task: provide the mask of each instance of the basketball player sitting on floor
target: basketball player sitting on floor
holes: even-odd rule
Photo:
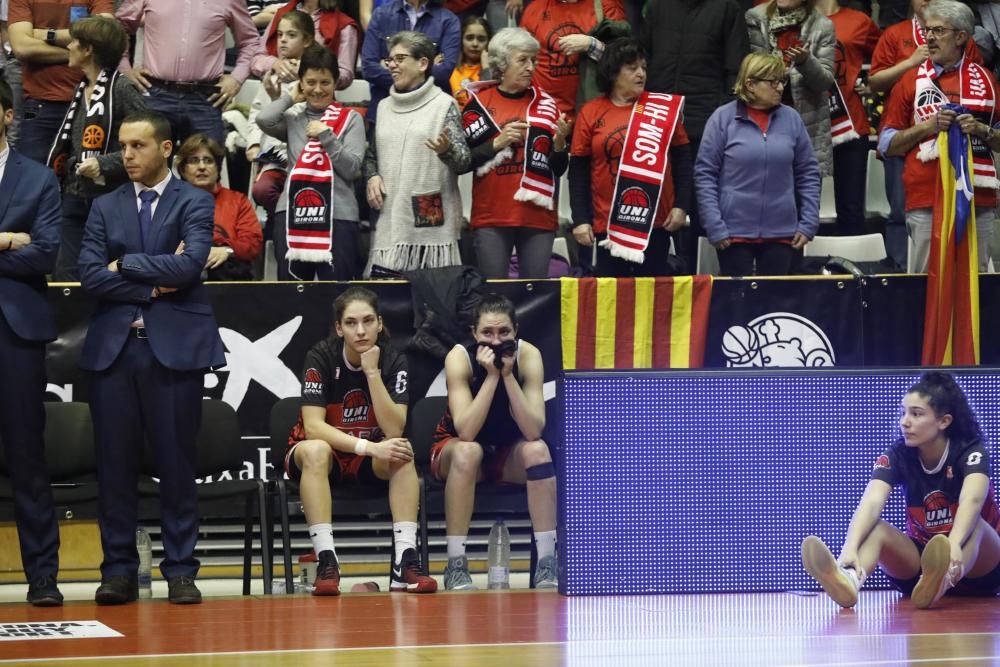
[[[541,437],[545,422],[545,408],[543,394],[543,363],[538,347],[517,338],[517,321],[513,305],[506,297],[489,293],[478,306],[473,327],[474,343],[469,347],[455,346],[446,357],[445,368],[448,391],[448,409],[438,427],[431,453],[431,473],[445,482],[448,565],[445,571],[445,587],[450,590],[474,590],[464,546],[473,510],[476,483],[480,480],[525,484],[538,555],[534,583],[537,588],[557,588],[557,571],[555,555],[556,525],[556,486],[555,471],[548,447]]]
[[[335,335],[317,343],[306,355],[303,377],[300,419],[291,434],[284,465],[290,477],[299,482],[301,499],[318,565],[313,595],[339,595],[340,574],[332,533],[331,485],[337,484],[387,482],[394,533],[394,553],[389,590],[432,594],[438,583],[423,572],[416,548],[416,537],[419,488],[410,442],[401,437],[407,413],[407,368],[405,356],[388,345],[375,293],[360,287],[350,287],[334,301]]]

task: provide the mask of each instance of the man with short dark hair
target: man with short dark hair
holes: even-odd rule
[[[44,164],[48,151],[57,135],[76,88],[82,77],[82,72],[68,67],[69,28],[73,22],[87,16],[99,14],[112,17],[114,9],[113,0],[10,0],[8,22],[9,35],[14,54],[22,65],[24,97],[19,140],[19,147],[22,154]]]
[[[47,302],[45,275],[54,268],[58,246],[61,214],[58,184],[53,173],[45,167],[14,152],[7,144],[6,131],[13,120],[13,95],[8,84],[0,79],[0,370],[0,438],[13,491],[22,563],[29,585],[27,600],[35,606],[59,606],[63,599],[57,587],[59,532],[46,464],[44,443],[45,343],[56,338],[55,324]]]
[[[169,584],[169,601],[180,605],[202,602],[195,580],[200,562],[193,556],[198,534],[197,494],[194,473],[196,436],[200,425],[204,369],[224,364],[224,350],[201,274],[211,248],[214,219],[213,196],[172,176],[167,164],[172,151],[171,126],[161,114],[145,111],[125,118],[118,133],[124,164],[131,182],[93,201],[80,254],[81,286],[99,300],[81,352],[81,368],[91,372],[90,401],[98,458],[99,516],[103,551],[102,582],[95,595],[98,604],[122,604],[136,599],[138,558],[135,540],[137,520],[137,478],[144,442],[150,445],[160,481],[163,558],[159,567]]]

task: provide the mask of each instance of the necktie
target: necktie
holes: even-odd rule
[[[145,190],[139,193],[139,197],[141,201],[141,205],[139,213],[140,233],[143,246],[143,250],[148,252],[147,241],[151,236],[152,220],[152,202],[158,197],[158,193],[154,190]]]

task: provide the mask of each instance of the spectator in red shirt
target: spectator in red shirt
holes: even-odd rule
[[[937,136],[956,122],[972,142],[977,235],[980,271],[986,271],[997,198],[996,191],[999,187],[992,152],[1000,150],[1000,134],[995,130],[1000,120],[997,111],[997,82],[989,71],[966,55],[974,27],[973,13],[967,6],[954,0],[933,0],[924,10],[923,32],[926,36],[929,59],[917,68],[906,71],[894,87],[886,107],[878,149],[885,155],[905,158],[903,176],[905,195],[906,222],[915,256],[911,262],[916,272],[926,271],[930,248],[934,200],[939,174]],[[949,102],[961,105],[970,111],[959,114],[941,107]]]
[[[621,160],[625,147],[627,132],[636,104],[646,85],[646,53],[635,39],[626,38],[613,41],[607,48],[598,65],[598,86],[606,93],[583,105],[575,123],[571,153],[569,178],[574,238],[587,251],[606,238]],[[644,262],[640,264],[615,257],[599,244],[596,251],[595,274],[603,276],[653,276],[670,274],[667,257],[670,244],[669,234],[683,225],[691,205],[693,178],[693,161],[689,137],[679,121],[668,145],[665,141],[662,150],[670,152]]]
[[[846,235],[863,233],[865,218],[864,196],[867,179],[867,166],[871,129],[862,100],[855,88],[863,64],[869,61],[880,34],[877,26],[867,14],[841,5],[835,0],[819,0],[815,7],[833,22],[837,43],[834,62],[835,89],[831,89],[831,126],[833,138],[834,192],[838,232]]]
[[[251,203],[245,195],[222,186],[220,182],[220,168],[226,152],[219,144],[204,135],[196,134],[188,138],[180,147],[177,158],[182,179],[212,194],[215,200],[215,210],[213,240],[206,265],[209,281],[253,280],[252,264],[260,254],[263,242],[262,228]]]
[[[14,55],[22,66],[24,96],[18,147],[22,154],[39,162],[45,163],[49,148],[55,140],[76,88],[83,77],[82,71],[69,67],[68,45],[72,40],[68,30],[73,22],[90,15],[113,16],[114,5],[112,0],[11,0],[9,7],[9,36]]]
[[[912,18],[892,25],[883,32],[872,55],[869,82],[870,90],[888,94],[899,79],[908,71],[918,67],[928,59],[929,53],[924,33],[924,10],[931,0],[911,0]],[[907,266],[907,246],[905,225],[905,194],[903,184],[903,159],[887,156],[882,152],[884,160],[886,197],[890,205],[890,213],[886,225],[886,245],[889,256],[901,267]],[[973,40],[969,39],[966,45],[966,56],[975,62],[982,63],[980,53]]]
[[[575,113],[580,76],[580,58],[587,57],[597,61],[603,51],[605,44],[587,34],[599,24],[593,0],[533,0],[524,11],[521,26],[535,37],[541,45],[538,60],[536,83],[556,99],[560,110],[572,119]],[[621,0],[601,0],[605,19],[622,21],[626,19]]]

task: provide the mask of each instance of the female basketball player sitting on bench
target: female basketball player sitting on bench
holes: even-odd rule
[[[878,564],[898,590],[911,597],[916,608],[929,608],[947,592],[954,595],[993,596],[1000,587],[1000,516],[989,475],[989,457],[980,428],[964,394],[950,374],[928,371],[904,396],[900,421],[901,438],[876,460],[871,478],[853,517],[838,560],[820,539],[811,535],[801,543],[804,568],[818,581],[829,596],[844,608],[854,606],[867,573]],[[907,510],[907,535],[879,518],[894,485],[904,486]]]
[[[456,346],[447,355],[445,365],[448,393],[448,409],[437,430],[431,453],[431,469],[437,478],[445,481],[448,562],[445,574],[446,590],[474,590],[465,553],[465,542],[473,509],[476,483],[481,479],[527,485],[529,508],[538,554],[534,583],[537,588],[557,588],[557,572],[555,554],[556,524],[556,487],[555,472],[548,446],[541,438],[545,422],[545,408],[542,390],[544,375],[542,357],[537,347],[517,337],[517,321],[513,305],[506,297],[489,293],[478,306],[473,327],[474,343],[468,348]]]

